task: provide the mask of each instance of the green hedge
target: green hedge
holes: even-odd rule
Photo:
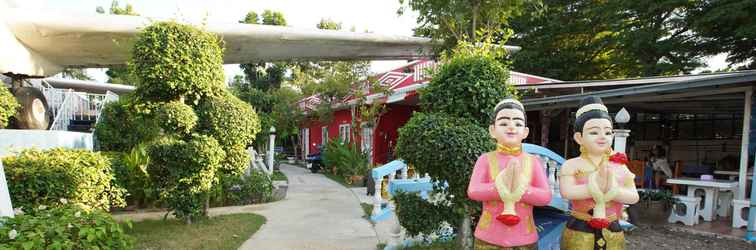
[[[151,106],[145,105],[135,105],[133,99],[127,96],[122,96],[119,101],[106,104],[103,110],[99,121],[96,126],[94,133],[96,139],[100,150],[105,151],[112,151],[127,152],[136,145],[142,142],[151,140],[160,134],[160,126],[157,124],[158,120],[149,115],[152,111]]]
[[[6,127],[10,117],[16,114],[16,112],[20,105],[15,98],[5,86],[5,84],[0,80],[0,128],[4,128]]]
[[[88,211],[73,205],[69,204],[55,207],[38,207],[23,214],[19,214],[12,218],[5,218],[0,229],[0,249],[112,249],[116,250],[125,249],[132,249],[134,239],[125,234],[121,226],[108,213],[98,210]]]
[[[450,208],[439,202],[435,204],[422,198],[416,193],[412,193],[398,192],[393,198],[396,204],[396,214],[402,227],[406,229],[407,234],[412,237],[422,234],[427,235],[436,232],[440,230],[443,222],[447,222],[453,225],[457,223],[459,217],[454,214]]]
[[[33,149],[24,150],[17,156],[13,156],[3,159],[13,206],[27,208],[58,203],[62,197],[73,203],[86,207],[99,208],[107,211],[112,207],[121,207],[125,205],[124,198],[124,190],[114,184],[114,175],[111,169],[111,163],[107,157],[99,153],[82,150],[57,148],[43,151]]]
[[[262,203],[271,201],[272,197],[273,187],[272,180],[267,174],[260,171],[251,171],[250,176],[225,175],[220,178],[220,184],[214,193],[212,198],[214,201],[215,205],[242,205]]]
[[[128,64],[129,70],[136,82],[136,94],[142,99],[152,101],[168,101],[184,99],[192,103],[197,103],[203,96],[213,96],[219,94],[224,88],[223,54],[222,41],[213,34],[188,25],[174,22],[157,22],[147,27],[138,34]]]
[[[450,193],[454,195],[453,203],[460,205],[464,203],[475,204],[466,198],[466,191],[475,162],[482,153],[491,151],[496,147],[489,136],[488,131],[476,125],[471,121],[467,119],[449,117],[443,114],[415,112],[412,117],[399,131],[399,136],[397,142],[397,155],[409,164],[414,166],[418,173],[427,173],[432,177],[439,180],[444,180],[448,182]]]

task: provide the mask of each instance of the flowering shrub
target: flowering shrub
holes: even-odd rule
[[[7,124],[9,118],[15,114],[20,105],[15,98],[5,86],[4,83],[0,82],[0,128],[4,128]]]
[[[99,153],[82,150],[56,148],[44,151],[33,149],[24,150],[17,156],[13,156],[3,159],[11,198],[15,206],[28,208],[57,203],[59,199],[64,198],[74,203],[87,207],[109,210],[111,206],[118,207],[125,205],[124,196],[125,190],[115,185],[114,176],[111,167],[111,162],[107,157]]]
[[[122,228],[109,214],[99,210],[86,211],[75,205],[69,204],[63,204],[55,207],[39,206],[32,209],[26,209],[28,213],[21,213],[12,218],[4,217],[0,229],[0,249],[132,249],[133,239],[124,233]],[[62,203],[68,203],[63,198]]]

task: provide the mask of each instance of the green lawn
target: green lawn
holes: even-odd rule
[[[148,220],[134,223],[131,229],[125,227],[127,234],[136,237],[136,249],[237,249],[259,229],[266,221],[265,217],[255,214],[232,214],[230,215],[223,215],[201,220],[189,225],[187,225],[177,220]]]
[[[273,181],[288,181],[288,180],[287,176],[282,173],[283,172],[278,171],[274,171],[271,177]]]

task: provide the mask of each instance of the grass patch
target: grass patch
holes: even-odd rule
[[[361,206],[363,210],[364,214],[362,217],[363,218],[367,220],[372,224],[370,225],[375,225],[375,224],[370,218],[372,214],[373,204],[365,203],[360,203]]]
[[[405,248],[401,248],[399,249],[406,250],[452,250],[459,249],[456,244],[456,240],[449,240],[451,241],[442,242],[436,241],[429,245],[417,245]]]
[[[190,225],[187,225],[177,220],[149,220],[138,222],[134,222],[132,228],[125,228],[126,233],[136,238],[136,242],[135,249],[238,249],[244,241],[248,240],[266,221],[265,217],[255,214],[232,214],[230,215],[223,215],[200,220]]]
[[[356,187],[363,187],[361,181],[360,183],[356,183],[348,184],[346,178],[322,171],[321,173],[330,179],[339,183],[345,187],[349,188]]]
[[[288,179],[287,176],[280,171],[276,170],[277,171],[274,171],[271,177],[273,181],[287,181],[288,183]]]

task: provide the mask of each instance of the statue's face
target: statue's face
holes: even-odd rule
[[[528,136],[529,130],[525,125],[525,117],[522,111],[515,109],[502,109],[497,114],[494,122],[495,123],[489,126],[489,132],[491,137],[495,138],[498,144],[510,147],[517,147],[521,145],[523,140]]]
[[[606,119],[590,119],[584,125],[582,133],[575,133],[575,141],[586,149],[591,154],[599,154],[608,151],[611,147],[614,135],[612,123]]]

